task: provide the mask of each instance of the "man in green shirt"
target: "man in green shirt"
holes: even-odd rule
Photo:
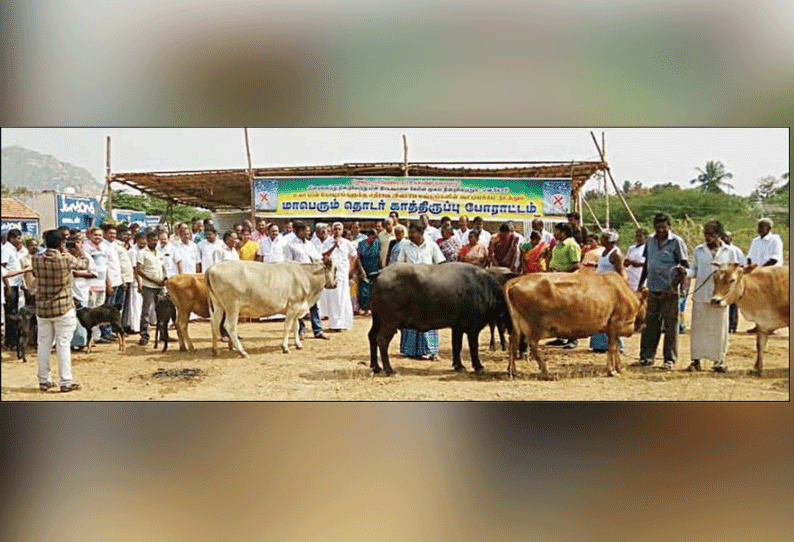
[[[557,223],[554,227],[554,236],[556,241],[551,256],[548,267],[551,272],[574,272],[580,267],[581,253],[581,249],[579,245],[572,237],[573,233],[571,225],[567,223]],[[576,347],[578,343],[577,339],[568,339],[558,338],[546,344],[550,346],[560,346],[566,349],[572,349]]]

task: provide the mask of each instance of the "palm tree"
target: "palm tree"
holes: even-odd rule
[[[691,184],[700,183],[699,187],[703,192],[724,193],[722,187],[733,189],[732,185],[722,180],[733,178],[733,175],[725,170],[725,166],[719,161],[708,161],[704,170],[700,168],[695,169],[700,173],[697,178],[690,180]]]

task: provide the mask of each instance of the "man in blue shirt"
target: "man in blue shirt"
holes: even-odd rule
[[[642,333],[640,351],[640,365],[649,366],[653,364],[661,334],[664,329],[663,355],[664,359],[663,368],[669,370],[673,368],[677,358],[678,334],[678,297],[677,286],[688,266],[688,255],[686,245],[682,238],[670,232],[670,216],[661,212],[655,215],[653,220],[655,233],[648,238],[643,254],[645,261],[641,274],[640,285],[647,279],[647,287],[650,292],[645,328]]]

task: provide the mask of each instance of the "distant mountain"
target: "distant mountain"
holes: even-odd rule
[[[44,154],[18,146],[2,147],[1,180],[3,187],[12,190],[17,187],[24,187],[33,191],[41,191],[45,190],[64,191],[71,187],[78,193],[92,194],[101,192],[103,184],[95,179],[85,168],[61,161],[53,156]]]

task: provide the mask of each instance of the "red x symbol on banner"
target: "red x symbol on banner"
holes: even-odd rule
[[[563,203],[563,196],[559,195],[555,195],[554,197],[553,195],[553,205],[560,205],[560,207]]]

